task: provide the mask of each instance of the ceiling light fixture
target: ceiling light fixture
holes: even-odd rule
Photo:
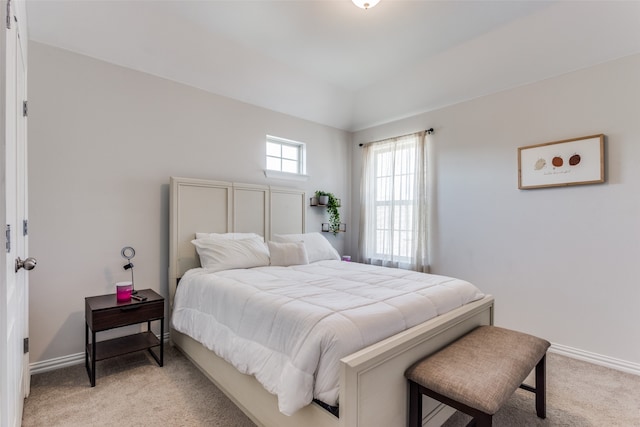
[[[352,0],[353,3],[360,8],[364,9],[368,9],[373,7],[377,4],[378,4],[380,0]]]

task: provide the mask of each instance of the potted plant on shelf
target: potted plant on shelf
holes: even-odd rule
[[[333,232],[334,235],[336,235],[340,229],[340,215],[338,209],[340,205],[339,199],[337,198],[331,193],[318,190],[315,193],[315,195],[318,200],[319,205],[326,205],[327,209],[329,213],[329,231]]]

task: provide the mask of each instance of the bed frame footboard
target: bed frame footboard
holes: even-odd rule
[[[440,316],[366,348],[342,359],[340,401],[340,426],[368,426],[403,427],[407,426],[408,386],[404,374],[405,370],[418,360],[440,349],[480,325],[493,324],[493,298],[488,296],[480,300]],[[430,399],[424,402],[424,415],[423,426],[439,426],[455,412]]]
[[[341,359],[340,396],[340,418],[335,417],[314,402],[291,416],[285,416],[279,412],[276,397],[267,392],[252,376],[244,375],[196,341],[171,329],[171,341],[259,426],[272,427],[297,427],[303,425],[318,427],[402,427],[407,426],[408,402],[408,386],[403,372],[416,361],[438,350],[478,326],[493,324],[493,297],[487,296],[481,300],[471,303],[405,331]],[[453,410],[425,397],[423,426],[439,426],[452,414]]]

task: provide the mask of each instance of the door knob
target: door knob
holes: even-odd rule
[[[16,274],[18,272],[20,268],[24,268],[26,270],[30,270],[34,269],[37,263],[37,261],[35,258],[29,257],[24,260],[22,260],[19,256],[16,260],[15,266],[15,270]]]

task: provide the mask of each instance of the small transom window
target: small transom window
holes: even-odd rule
[[[302,175],[305,175],[305,144],[298,142],[267,135],[266,144],[266,170]]]

